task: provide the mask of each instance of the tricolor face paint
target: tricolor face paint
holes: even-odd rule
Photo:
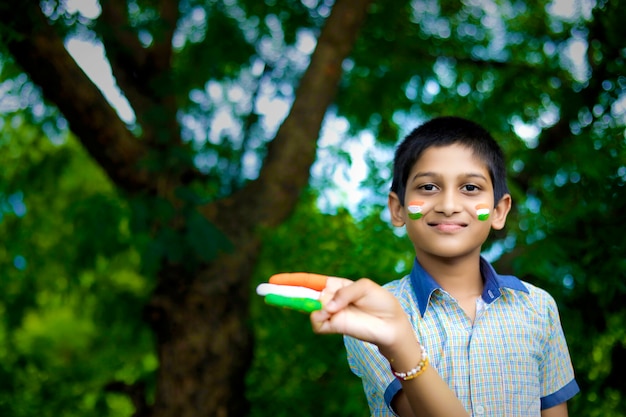
[[[421,218],[423,216],[422,211],[422,207],[425,203],[422,201],[413,201],[408,204],[407,210],[408,208],[408,214],[409,218],[413,220],[417,220]]]
[[[476,213],[478,220],[482,221],[486,221],[489,217],[490,213],[489,205],[485,204],[479,204],[475,207],[476,209]]]

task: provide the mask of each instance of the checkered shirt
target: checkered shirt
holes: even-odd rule
[[[481,258],[481,272],[485,283],[483,293],[477,303],[477,314],[473,324],[456,301],[438,285],[416,260],[410,275],[384,286],[399,299],[409,317],[418,339],[426,348],[432,365],[461,401],[472,416],[487,416],[518,417],[539,416],[542,410],[567,401],[579,391],[554,299],[545,291],[511,276],[498,275],[487,261]],[[351,371],[361,378],[372,416],[395,416],[389,404],[401,387],[400,382],[392,375],[388,361],[379,353],[376,346],[348,337],[344,338]]]

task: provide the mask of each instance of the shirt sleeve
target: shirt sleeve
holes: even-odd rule
[[[545,292],[547,298],[546,313],[548,332],[548,336],[545,342],[543,360],[540,365],[541,385],[541,409],[547,409],[567,401],[579,392],[579,388],[575,380],[573,368],[561,323],[557,306],[553,298]]]
[[[397,392],[401,389],[401,385],[391,372],[388,361],[379,352],[377,347],[373,344],[361,341],[345,335],[344,342],[347,353],[347,357],[350,368],[353,373],[361,378],[372,417],[387,417],[396,415],[390,408],[391,401]]]

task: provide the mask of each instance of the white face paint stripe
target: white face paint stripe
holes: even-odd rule
[[[417,213],[421,213],[422,209],[422,207],[417,205],[409,205],[408,207],[408,211],[413,214]]]

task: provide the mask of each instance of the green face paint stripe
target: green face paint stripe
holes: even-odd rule
[[[478,214],[478,220],[482,221],[486,221],[489,217],[489,213],[485,214]]]
[[[301,298],[287,297],[274,294],[268,294],[265,298],[266,304],[282,307],[299,311],[309,313],[321,309],[322,305],[320,301],[305,298]]]
[[[418,220],[424,215],[421,213],[409,213],[409,218],[413,220]]]

